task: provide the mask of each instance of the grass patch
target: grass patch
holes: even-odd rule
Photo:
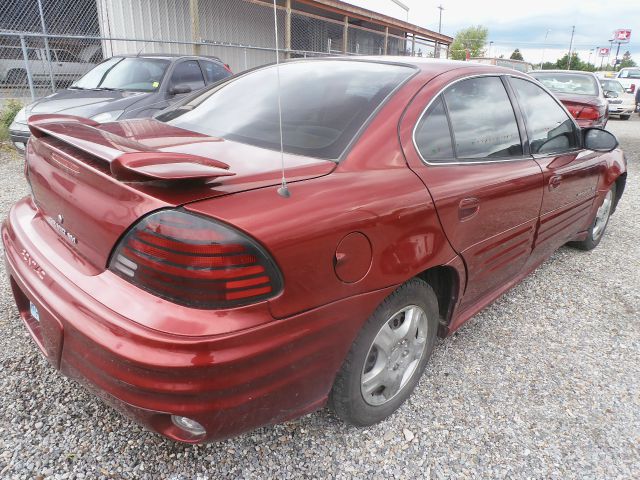
[[[9,127],[13,121],[15,117],[19,111],[23,106],[22,102],[14,99],[8,99],[0,111],[0,142],[5,142],[9,141]]]

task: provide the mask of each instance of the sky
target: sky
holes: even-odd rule
[[[459,30],[474,25],[481,25],[489,29],[488,41],[493,41],[489,55],[509,57],[515,48],[519,48],[525,60],[535,64],[541,61],[554,61],[568,52],[572,29],[575,25],[574,49],[583,61],[589,61],[589,50],[592,50],[591,62],[600,65],[600,58],[596,59],[595,47],[607,47],[615,29],[632,29],[631,42],[620,46],[620,57],[628,49],[636,62],[640,65],[640,0],[614,0],[610,1],[578,0],[536,0],[524,2],[500,0],[401,0],[409,9],[409,22],[437,32],[438,28],[439,4],[445,8],[442,14],[442,33],[452,36]],[[390,0],[347,0],[349,3],[407,21],[407,13]],[[614,44],[611,61],[615,55],[618,44]]]

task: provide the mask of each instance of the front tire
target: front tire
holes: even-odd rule
[[[384,300],[364,325],[353,344],[335,380],[329,399],[329,405],[340,418],[353,425],[366,426],[374,424],[388,417],[404,403],[416,386],[432,353],[438,326],[438,305],[436,295],[427,283],[419,279],[412,279],[400,287]]]
[[[630,119],[630,115],[620,115],[620,119],[623,120],[628,120]]]
[[[605,196],[605,198],[602,204],[598,209],[591,225],[587,233],[587,237],[585,240],[577,242],[570,242],[570,245],[576,248],[587,251],[594,249],[600,242],[604,235],[613,207],[616,196],[616,186],[614,183]]]

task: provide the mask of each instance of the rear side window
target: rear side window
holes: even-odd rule
[[[429,109],[419,122],[415,131],[415,143],[418,150],[423,159],[429,162],[445,162],[451,160],[454,156],[450,130],[442,98],[438,97],[429,108]]]
[[[532,154],[541,154],[560,153],[573,150],[579,147],[579,131],[569,116],[550,95],[537,85],[529,81],[511,77],[510,82],[515,91],[526,121],[528,135]]]
[[[231,75],[229,71],[225,69],[222,65],[213,62],[205,61],[200,61],[205,75],[205,79],[208,84],[214,83]]]
[[[197,61],[190,60],[179,63],[172,74],[171,79],[171,86],[186,85],[190,86],[192,90],[195,90],[204,87],[204,81],[201,69]]]
[[[463,80],[455,84],[444,92],[445,102],[448,110],[454,138],[456,155],[460,160],[488,158],[492,159],[520,157],[523,153],[521,140],[513,107],[502,82],[499,77],[480,77]]]

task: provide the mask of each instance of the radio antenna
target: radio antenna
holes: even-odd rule
[[[279,122],[280,148],[281,166],[282,178],[281,185],[277,191],[280,196],[287,198],[291,195],[288,189],[285,174],[284,156],[283,135],[282,117],[281,94],[281,88],[279,64],[278,26],[277,23],[277,11],[276,0],[273,0],[274,27],[275,35],[276,65],[277,87],[278,114]]]

